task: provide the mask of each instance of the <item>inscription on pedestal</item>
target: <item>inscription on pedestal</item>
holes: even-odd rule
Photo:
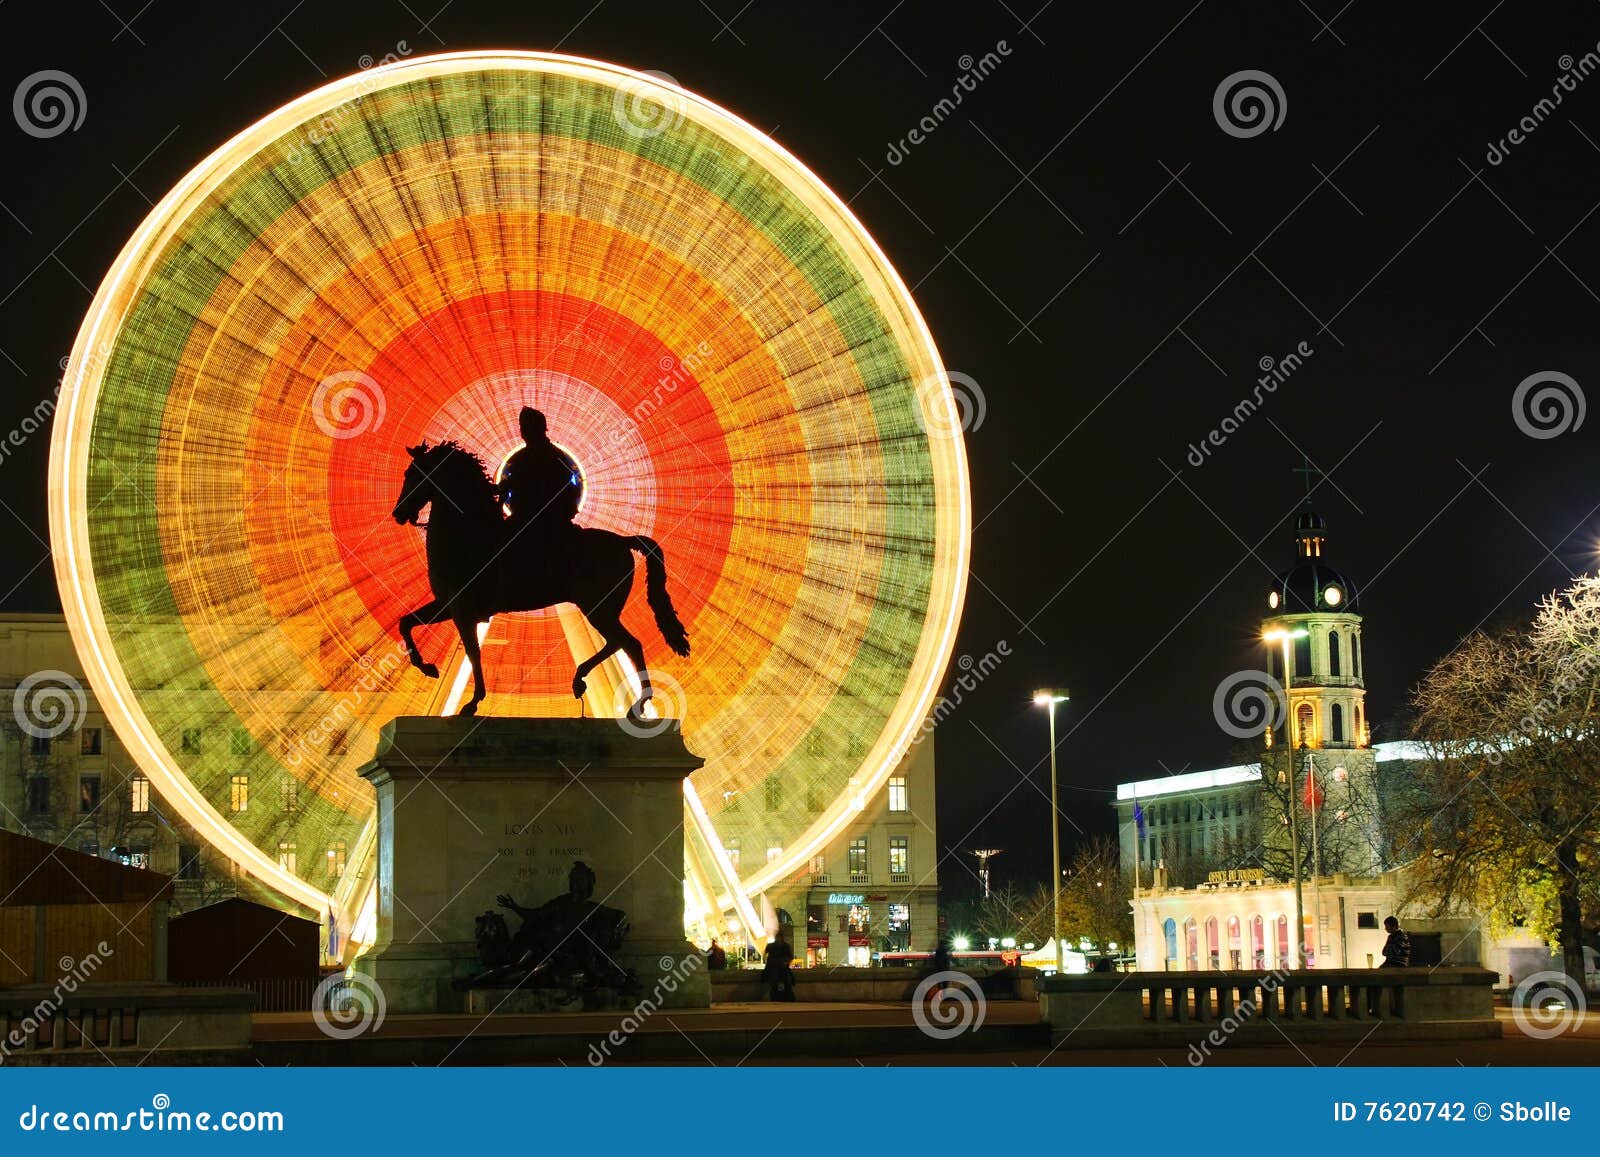
[[[577,823],[531,821],[504,824],[502,844],[498,849],[501,863],[506,870],[496,878],[513,878],[519,882],[560,884],[564,881],[572,861],[584,859],[588,854],[587,842]]]

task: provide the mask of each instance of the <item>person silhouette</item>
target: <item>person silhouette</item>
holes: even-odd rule
[[[525,406],[519,414],[519,427],[525,444],[506,461],[499,485],[500,500],[510,509],[510,523],[515,534],[524,538],[530,530],[535,542],[544,542],[571,524],[577,514],[582,484],[569,457],[548,438],[546,415],[535,409]]]

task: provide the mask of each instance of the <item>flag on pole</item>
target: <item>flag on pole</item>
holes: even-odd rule
[[[1317,782],[1314,764],[1308,764],[1306,782],[1303,794],[1303,803],[1306,808],[1314,812],[1322,806],[1325,796]]]
[[[1142,838],[1145,834],[1146,830],[1145,816],[1140,803],[1136,800],[1133,812],[1133,817],[1138,835]]]

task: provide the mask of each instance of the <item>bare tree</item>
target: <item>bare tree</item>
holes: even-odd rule
[[[1600,690],[1600,579],[1588,578],[1542,600],[1530,627],[1474,633],[1434,667],[1415,691],[1416,733],[1428,755],[1419,771],[1420,799],[1409,819],[1414,880],[1419,897],[1431,899],[1437,911],[1474,907],[1499,926],[1521,924],[1560,943],[1566,972],[1582,984],[1584,904],[1596,902],[1594,849],[1600,842],[1600,747],[1596,733],[1597,694]]]

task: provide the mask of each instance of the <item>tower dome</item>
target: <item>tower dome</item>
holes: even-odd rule
[[[1269,610],[1276,614],[1313,613],[1357,613],[1359,591],[1349,578],[1326,561],[1326,520],[1322,514],[1307,507],[1296,518],[1294,533],[1296,564],[1277,575],[1267,596]]]

